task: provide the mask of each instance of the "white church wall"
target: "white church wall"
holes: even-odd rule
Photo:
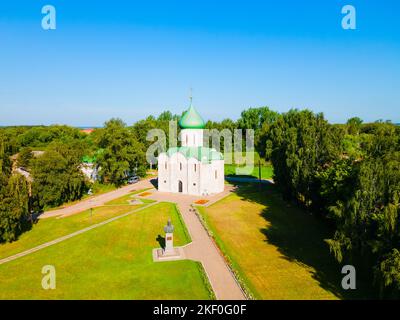
[[[187,173],[188,179],[188,194],[197,195],[201,194],[200,193],[200,178],[201,164],[197,159],[193,158],[189,158],[188,160],[188,164],[187,168],[188,174]]]
[[[192,147],[203,146],[203,129],[182,129],[180,133],[181,145],[183,146]]]
[[[204,195],[222,192],[224,189],[224,160],[215,160],[210,163],[205,163],[202,165],[201,180],[201,186],[200,195]]]
[[[169,157],[165,154],[167,153],[161,153],[158,158],[158,190],[164,192],[169,192],[170,190],[170,182],[171,184],[169,165]]]
[[[215,180],[213,191],[215,193],[223,192],[224,190],[224,160],[216,160],[212,162],[212,163],[214,174],[214,179],[215,177],[215,170],[217,173],[217,177]]]
[[[203,163],[194,158],[186,159],[181,153],[177,152],[169,158],[165,153],[160,154],[158,161],[158,189],[162,192],[181,192],[185,194],[198,195],[207,195],[224,191],[224,160],[214,160],[210,163],[207,162]],[[179,189],[179,180],[182,184],[182,190]]]
[[[170,187],[171,192],[178,192],[187,193],[187,180],[188,182],[187,173],[187,160],[181,153],[177,152],[170,157],[170,163],[171,167],[170,174],[170,178],[171,182]],[[182,191],[178,190],[180,185],[179,181],[181,182],[182,186]]]
[[[201,167],[200,178],[200,194],[203,195],[211,194],[212,193],[211,188],[212,190],[212,187],[210,179],[211,165],[207,163],[202,163]]]

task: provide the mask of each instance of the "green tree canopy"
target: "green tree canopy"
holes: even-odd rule
[[[100,174],[104,182],[108,182],[117,185],[121,185],[129,174],[135,173],[141,176],[145,175],[146,171],[145,148],[143,144],[139,142],[133,130],[127,128],[125,123],[119,119],[111,119],[110,121],[106,122],[104,127],[101,131],[98,138],[98,145],[104,150],[98,157],[97,162],[100,168]]]

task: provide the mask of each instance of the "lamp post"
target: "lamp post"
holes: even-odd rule
[[[261,192],[261,181],[262,183],[261,178],[261,162],[259,158],[258,165],[259,169],[258,167],[259,171],[259,188]]]

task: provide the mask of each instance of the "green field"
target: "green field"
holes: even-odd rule
[[[122,202],[122,198],[131,196],[132,194],[116,199],[115,205],[98,207],[92,209],[92,212],[89,210],[63,218],[52,217],[54,218],[39,219],[30,230],[22,234],[17,241],[9,243],[0,244],[0,259],[16,254],[44,243],[58,238],[87,227],[93,224],[98,223],[111,218],[142,207],[151,202],[151,200],[141,199],[144,204],[134,205],[120,205]]]
[[[152,260],[152,249],[160,246],[163,228],[170,217],[175,227],[174,238],[176,245],[184,245],[189,241],[178,212],[174,204],[168,203],[159,203],[152,206],[52,246],[10,262],[0,265],[0,299],[209,299],[213,297],[201,266],[199,263],[187,260],[155,263]],[[56,269],[56,290],[44,290],[41,286],[42,277],[41,270],[44,265],[53,265]],[[62,224],[68,219],[59,219],[57,223]],[[126,205],[118,208],[127,208]]]
[[[258,299],[327,299],[350,298],[364,298],[362,289],[351,292],[346,292],[341,289],[341,268],[332,257],[324,240],[330,235],[325,223],[306,213],[282,201],[280,195],[275,192],[272,186],[265,186],[261,192],[256,188],[249,186],[241,186],[236,193],[232,194],[207,208],[203,207],[198,208],[220,248],[228,258],[253,296]],[[358,282],[358,287],[362,288],[362,283]]]
[[[252,165],[253,167],[252,171],[245,174],[243,173],[237,173],[236,170],[238,168],[243,168],[244,162],[241,163],[237,155],[235,159],[235,153],[230,153],[226,152],[228,153],[224,153],[225,163],[224,170],[226,176],[237,176],[259,178],[259,164],[261,168],[261,179],[272,179],[273,175],[273,169],[272,165],[268,162],[261,158],[257,152],[250,152],[242,154],[242,161],[246,160],[246,155],[250,155],[250,159],[252,159],[252,163],[247,163],[247,165]]]
[[[225,164],[224,170],[225,172],[225,176],[240,176],[253,177],[258,179],[259,177],[259,170],[258,166],[254,166],[251,173],[247,175],[239,174],[237,174],[236,169],[241,166],[237,166],[232,164]],[[261,179],[272,179],[273,175],[273,169],[272,165],[264,165],[262,166],[261,167]]]

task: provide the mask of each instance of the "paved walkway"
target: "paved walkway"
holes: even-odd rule
[[[129,193],[134,191],[143,189],[153,187],[149,179],[139,181],[135,184],[129,185],[122,187],[110,192],[89,198],[72,205],[59,209],[45,212],[39,216],[40,219],[60,216],[61,217],[65,217],[71,215],[96,207],[104,205],[104,203],[123,196]]]
[[[187,228],[192,239],[192,243],[184,247],[185,254],[187,258],[201,262],[204,268],[215,294],[217,299],[226,300],[243,300],[245,297],[241,289],[213,241],[209,236],[200,221],[195,212],[191,211],[191,204],[198,199],[209,199],[208,205],[213,203],[226,196],[233,190],[233,186],[225,186],[225,190],[222,194],[204,197],[197,197],[172,193],[160,193],[154,190],[151,196],[145,197],[159,201],[175,202],[178,206]]]

